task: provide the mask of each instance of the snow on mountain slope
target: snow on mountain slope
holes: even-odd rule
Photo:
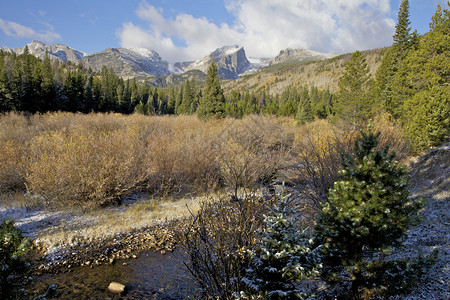
[[[158,53],[152,50],[140,48],[127,49],[125,48],[110,48],[101,52],[88,55],[84,57],[81,61],[85,66],[90,67],[95,71],[100,71],[105,66],[112,68],[117,75],[126,78],[130,78],[136,76],[143,76],[150,75],[165,76],[171,74],[168,63],[161,58]]]
[[[244,48],[237,45],[231,46],[225,46],[217,49],[208,55],[196,61],[188,66],[184,71],[195,70],[199,70],[206,73],[209,65],[213,59],[218,66],[218,72],[219,76],[223,79],[236,79],[248,69],[250,65],[250,63],[246,57]]]

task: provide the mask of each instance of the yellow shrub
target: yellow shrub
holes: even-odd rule
[[[1,192],[9,190],[19,190],[25,188],[25,182],[23,177],[25,173],[23,162],[24,147],[16,142],[11,140],[0,143],[0,190]]]
[[[45,197],[47,201],[56,204],[80,204],[86,206],[106,204],[136,187],[143,182],[145,174],[143,160],[144,149],[143,143],[136,139],[136,135],[131,131],[121,130],[106,132],[91,132],[80,127],[67,133],[60,131],[45,132],[30,141],[29,171],[26,177],[30,191]]]

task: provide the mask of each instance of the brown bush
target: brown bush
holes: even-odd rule
[[[69,203],[86,207],[106,204],[116,199],[121,195],[131,191],[144,181],[146,172],[144,160],[145,150],[143,143],[136,138],[137,133],[133,128],[108,132],[92,132],[81,127],[73,129],[67,132],[55,131],[44,132],[31,140],[29,157],[28,172],[26,178],[30,191],[42,196],[51,203],[65,205]]]
[[[0,116],[0,192],[5,192],[13,190],[25,190],[25,181],[24,177],[26,173],[26,154],[27,150],[26,143],[33,135],[32,131],[29,126],[29,120],[24,115],[20,115],[13,113],[8,113]]]
[[[169,116],[151,117],[139,115],[56,113],[26,116],[12,113],[0,116],[0,190],[20,189],[28,186],[32,192],[45,196],[51,202],[83,203],[87,206],[107,203],[137,189],[145,189],[156,195],[195,193],[201,191],[225,186],[237,196],[237,192],[243,188],[253,188],[279,177],[281,170],[284,177],[296,177],[296,187],[315,205],[327,197],[328,190],[336,179],[337,172],[341,167],[341,153],[351,153],[357,130],[344,124],[331,124],[325,120],[319,120],[299,128],[294,127],[292,119],[261,116],[248,116],[242,120],[227,119],[202,122],[193,116]],[[398,125],[390,121],[388,116],[380,116],[374,119],[374,131],[382,131],[380,148],[389,143],[402,160],[408,153],[408,146]]]
[[[248,116],[242,120],[229,120],[226,126],[226,130],[221,133],[218,139],[220,155],[218,158],[218,164],[220,168],[222,178],[226,186],[230,188],[237,198],[237,192],[239,187],[249,187],[254,188],[259,184],[268,184],[275,179],[280,169],[284,168],[287,164],[294,138],[294,133],[284,128],[276,119],[267,117],[255,116]]]
[[[241,279],[249,264],[247,252],[256,242],[258,235],[257,231],[262,225],[263,216],[273,204],[275,199],[265,200],[252,194],[249,194],[237,201],[231,201],[229,197],[223,197],[219,199],[202,203],[200,210],[192,219],[185,229],[180,233],[179,238],[184,249],[185,265],[201,287],[205,297],[211,299],[234,299],[232,294],[245,289]]]
[[[11,140],[0,142],[0,192],[3,192],[15,190],[25,190],[25,181],[24,177],[25,173],[23,156],[24,154],[24,147],[16,142]]]
[[[216,158],[217,153],[214,148],[214,137],[210,130],[199,126],[196,119],[191,118],[191,122],[187,122],[183,116],[179,121],[174,118],[160,120],[163,124],[157,124],[159,131],[154,131],[148,138],[148,158],[149,170],[148,187],[156,194],[165,195],[169,193],[187,191],[193,192],[213,187],[219,182],[220,175],[217,167]]]
[[[398,161],[403,161],[407,158],[410,153],[410,147],[400,123],[392,118],[389,114],[384,114],[376,116],[373,120],[373,132],[381,132],[381,133],[378,139],[379,143],[379,148],[383,148],[389,146],[390,151],[395,151]]]
[[[327,120],[320,120],[307,124],[299,128],[295,144],[296,164],[294,167],[297,172],[296,185],[301,191],[303,197],[317,209],[320,202],[324,201],[327,197],[329,189],[337,178],[337,173],[341,167],[341,154],[349,152],[353,145],[355,131],[348,131],[342,130],[332,125]]]
[[[312,204],[317,210],[319,207],[319,203],[327,199],[329,190],[337,179],[337,173],[342,168],[341,159],[341,155],[345,153],[353,153],[354,142],[359,133],[358,129],[348,124],[344,123],[333,124],[325,120],[317,120],[317,121],[307,124],[299,128],[297,133],[294,152],[296,156],[297,163],[295,167],[297,171],[296,178],[296,185],[300,190],[305,201]],[[373,120],[374,132],[381,132],[378,148],[383,148],[389,145],[391,150],[396,151],[397,155],[400,160],[406,158],[409,152],[409,148],[401,129],[396,123],[391,122],[387,116],[383,115],[377,117]]]

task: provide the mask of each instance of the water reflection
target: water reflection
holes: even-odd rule
[[[125,260],[121,260],[112,265],[103,265],[92,268],[88,267],[79,267],[73,268],[70,272],[59,274],[45,274],[36,278],[32,290],[45,292],[46,287],[50,284],[57,284],[60,294],[59,299],[132,299],[195,299],[198,294],[198,289],[196,283],[190,278],[188,273],[182,263],[179,250],[172,253],[168,252],[164,255],[153,252],[141,252],[137,259]],[[115,281],[127,285],[127,294],[121,297],[116,296],[106,289],[111,281]]]

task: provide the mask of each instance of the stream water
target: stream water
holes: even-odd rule
[[[28,289],[39,292],[42,296],[50,284],[56,284],[58,287],[58,299],[195,299],[198,295],[198,288],[194,280],[190,278],[188,273],[181,260],[181,256],[178,250],[172,252],[168,252],[164,255],[154,252],[141,252],[137,259],[121,260],[111,265],[107,264],[98,266],[91,268],[86,266],[73,268],[68,272],[56,274],[46,274],[35,277],[33,283]],[[108,286],[112,280],[126,285],[127,290],[126,294],[120,297],[108,291]]]

